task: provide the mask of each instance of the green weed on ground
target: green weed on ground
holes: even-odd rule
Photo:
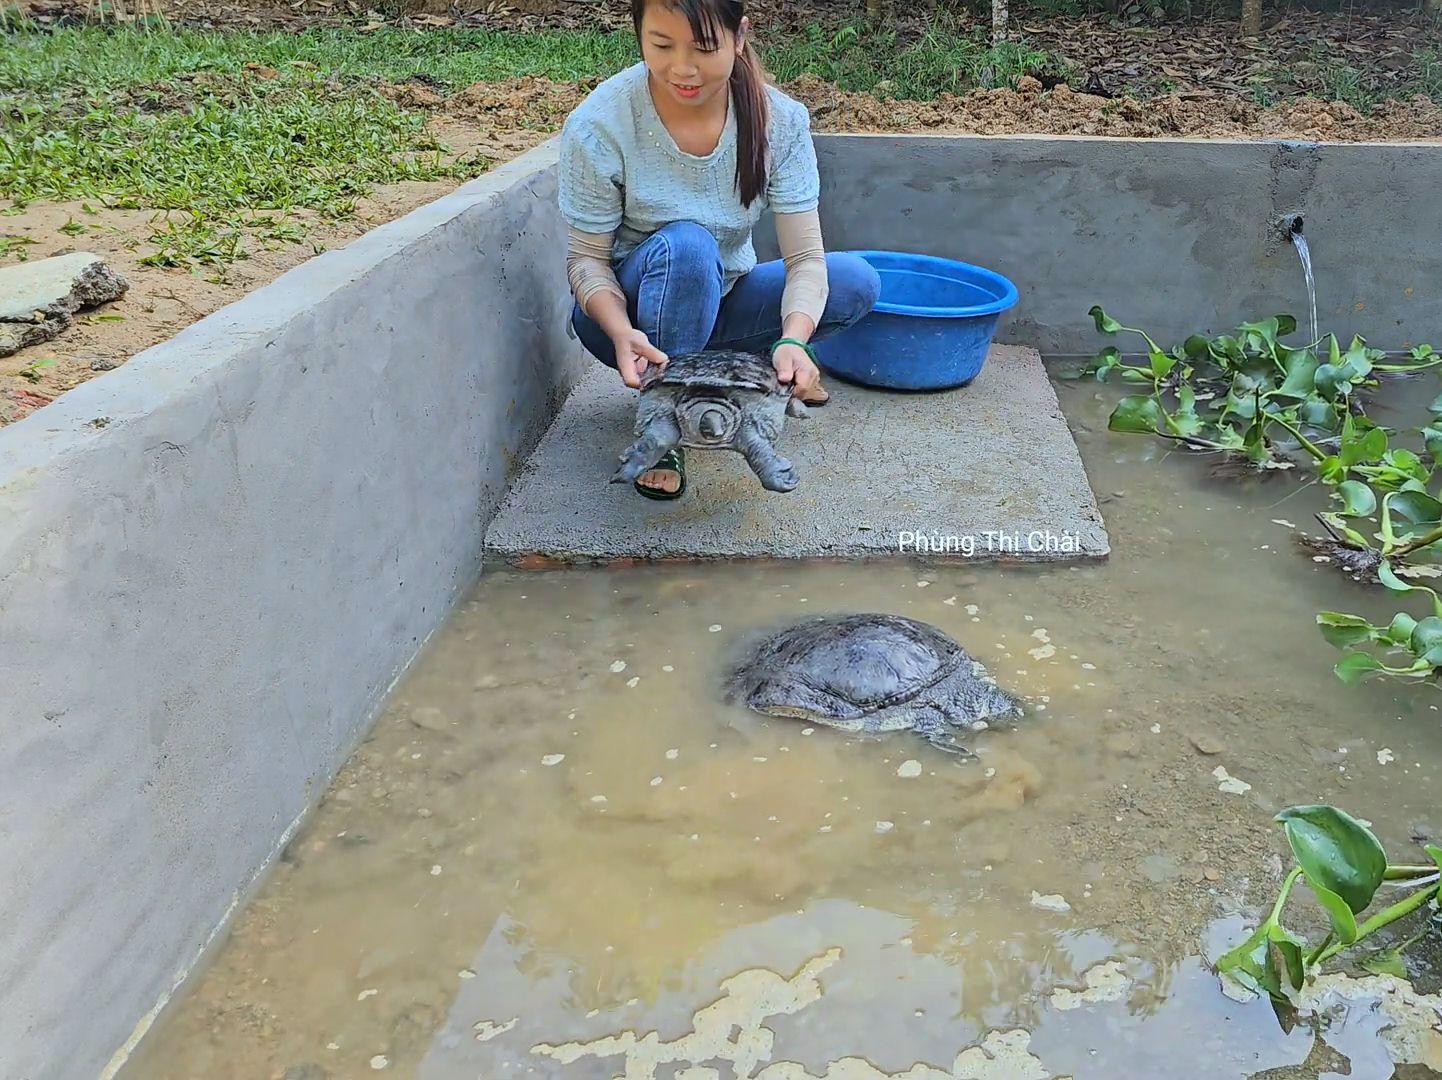
[[[149,238],[159,249],[147,260],[165,265],[224,264],[244,254],[246,233],[260,228],[269,239],[298,240],[302,235],[260,215],[302,209],[343,218],[373,186],[405,180],[463,179],[485,168],[482,161],[454,161],[426,130],[424,115],[400,107],[379,92],[376,84],[420,75],[449,88],[528,75],[569,81],[605,77],[636,61],[636,45],[631,32],[504,32],[475,28],[421,30],[391,27],[369,32],[331,27],[291,32],[209,32],[164,26],[68,28],[47,33],[19,27],[0,36],[0,196],[19,204],[42,199],[90,198],[112,207],[172,211]],[[846,88],[923,99],[980,86],[1009,85],[1048,57],[1012,43],[993,49],[985,40],[940,27],[903,45],[894,34],[855,21],[762,48],[767,67],[783,82],[808,72]],[[249,67],[273,68],[274,77],[258,77]]]
[[[425,30],[391,27],[369,32],[329,28],[302,32],[222,33],[175,29],[141,30],[90,28],[12,35],[0,60],[0,93],[46,93],[76,85],[99,91],[149,84],[196,72],[241,74],[249,62],[283,70],[299,61],[337,78],[376,77],[396,81],[419,73],[452,87],[527,75],[570,81],[610,75],[638,59],[634,37],[629,31],[607,33],[587,31],[506,32],[475,28]],[[916,40],[901,44],[896,33],[854,21],[831,27],[813,26],[803,37],[759,42],[767,66],[782,82],[808,72],[852,90],[870,90],[885,81],[898,96],[925,99],[947,91],[1008,84],[1047,60],[1046,54],[1011,42],[992,48],[979,31],[938,24]]]

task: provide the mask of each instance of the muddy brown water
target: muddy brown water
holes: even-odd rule
[[[1291,545],[1321,496],[1286,479],[1263,483],[1210,480],[1201,460],[1105,430],[1113,389],[1063,381],[1057,384],[1107,521],[1114,552],[1106,564],[745,566],[488,574],[426,651],[197,983],[161,1017],[122,1078],[321,1078],[730,1077],[1242,1078],[1439,1076],[1420,1064],[1393,1069],[1376,1011],[1358,1007],[1328,1027],[1282,1024],[1267,1003],[1228,998],[1207,965],[1276,894],[1286,847],[1270,816],[1289,804],[1330,800],[1371,822],[1396,862],[1425,860],[1412,835],[1442,834],[1436,800],[1440,696],[1428,687],[1373,683],[1349,690],[1329,672],[1338,655],[1315,631],[1314,613],[1326,607],[1380,616],[1396,608]],[[715,688],[727,651],[747,635],[801,614],[891,610],[947,629],[1030,705],[1021,726],[976,737],[977,761],[961,765],[906,734],[872,741],[723,706]],[[1316,909],[1302,896],[1289,922],[1319,938]]]

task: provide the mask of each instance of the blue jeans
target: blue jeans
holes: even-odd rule
[[[614,272],[627,299],[630,324],[645,333],[650,342],[670,357],[707,348],[728,348],[765,354],[782,332],[780,304],[785,284],[784,264],[780,259],[760,264],[737,280],[726,296],[722,297],[723,271],[716,240],[706,228],[686,220],[663,226],[627,255]],[[861,257],[845,253],[827,253],[829,295],[811,342],[846,329],[871,311],[880,293],[880,280],[874,268]],[[572,320],[578,336],[587,350],[605,365],[615,368],[614,348],[606,333],[576,304]]]

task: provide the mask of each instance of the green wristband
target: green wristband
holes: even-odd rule
[[[773,342],[769,355],[774,355],[776,348],[784,344],[789,344],[797,346],[803,349],[814,364],[819,364],[814,348],[808,343],[792,337],[783,337]]]

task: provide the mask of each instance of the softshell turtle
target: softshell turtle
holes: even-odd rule
[[[958,735],[987,728],[995,721],[1022,716],[1021,701],[998,687],[983,666],[942,630],[917,620],[888,614],[819,615],[796,623],[766,638],[727,674],[725,694],[728,703],[742,702],[757,713],[808,721],[851,732],[878,734],[909,729],[946,752],[969,756],[971,752],[956,741]]]
[[[634,433],[638,438],[620,457],[621,465],[610,482],[633,482],[673,448],[729,449],[740,453],[768,491],[788,492],[800,482],[793,464],[775,449],[786,416],[802,417],[808,414],[803,402],[791,395],[789,386],[779,383],[773,365],[761,355],[735,350],[705,350],[673,356],[661,370],[651,365],[642,377]]]

